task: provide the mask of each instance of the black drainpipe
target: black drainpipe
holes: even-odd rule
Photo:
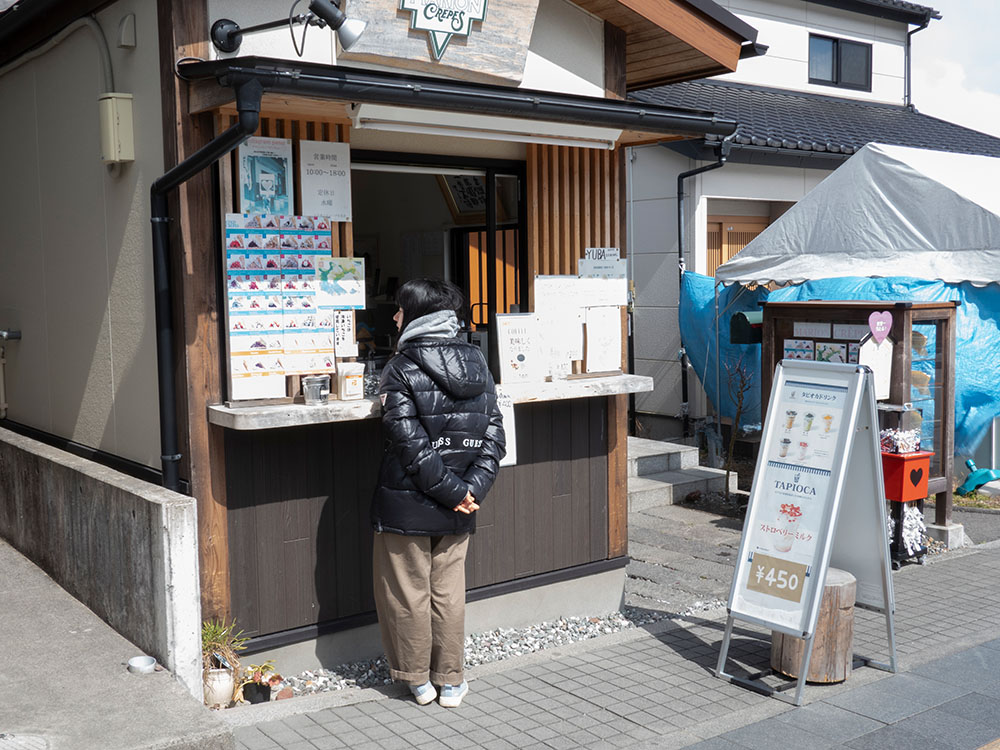
[[[170,247],[167,193],[180,185],[234,149],[257,130],[259,121],[260,105],[263,88],[257,80],[246,80],[236,87],[238,122],[153,182],[150,188],[156,331],[162,478],[163,486],[174,491],[180,491],[179,465],[181,457],[178,441],[176,390],[173,353],[174,341],[169,261]]]
[[[684,218],[684,182],[687,178],[722,167],[727,161],[731,145],[731,135],[725,138],[720,144],[718,161],[714,163],[681,173],[677,177],[677,212],[678,242],[679,296],[681,292],[686,265],[684,250],[685,227]],[[687,369],[688,365],[688,359],[682,342],[680,353],[682,399],[681,408],[683,437],[690,437],[689,393]]]
[[[932,17],[929,11],[920,26],[907,32],[905,48],[905,77],[904,106],[913,110],[912,97],[912,83],[911,62],[912,58],[911,45],[911,38],[914,34],[927,28]]]

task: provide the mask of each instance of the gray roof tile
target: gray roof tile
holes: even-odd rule
[[[706,110],[737,120],[739,125],[732,139],[735,146],[767,147],[787,152],[810,151],[851,154],[871,142],[1000,157],[1000,139],[899,105],[893,105],[706,79],[663,86],[630,93],[630,98],[659,105]]]

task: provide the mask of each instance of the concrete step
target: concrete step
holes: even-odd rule
[[[665,472],[697,467],[699,462],[699,453],[696,447],[681,444],[635,437],[628,437],[628,477],[645,476]]]
[[[645,476],[636,476],[628,478],[628,506],[629,512],[678,503],[694,491],[705,492],[716,491],[723,492],[725,488],[725,470],[699,466],[675,471],[667,471]],[[734,471],[730,477],[730,492],[737,489],[737,476]]]

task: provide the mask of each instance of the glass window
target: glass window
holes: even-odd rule
[[[869,91],[871,90],[871,45],[857,42],[814,35],[809,36],[809,82],[826,85]]]
[[[840,71],[839,81],[841,85],[866,89],[870,89],[871,45],[839,40],[838,43],[840,63]]]
[[[834,67],[835,40],[823,37],[810,36],[809,43],[809,80],[816,81],[835,82]]]

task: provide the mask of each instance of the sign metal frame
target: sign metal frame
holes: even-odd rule
[[[748,508],[727,607],[728,615],[715,676],[796,705],[801,705],[827,571],[831,565],[852,573],[858,581],[855,606],[885,614],[889,657],[888,664],[855,653],[853,658],[861,664],[892,672],[897,672],[893,617],[894,610],[877,414],[872,370],[862,365],[783,360],[776,367]],[[794,588],[802,587],[797,599],[782,593],[763,591],[760,576],[751,568],[755,555],[770,562],[787,556],[793,542],[770,544],[760,536],[765,530],[772,535],[789,532],[762,524],[759,511],[779,502],[773,498],[790,482],[777,483],[789,472],[794,472],[795,492],[804,489],[817,497],[809,509],[822,511],[822,518],[810,518],[816,533],[815,544],[784,565],[791,571],[807,570],[801,581],[796,576]],[[742,678],[724,671],[735,619],[803,639],[806,645],[798,679],[775,688],[761,681],[772,669]],[[797,470],[792,457],[786,458],[789,441],[781,439],[799,416],[795,411],[780,412],[788,403],[786,396],[796,397],[797,386],[833,393],[830,419],[823,417],[827,434],[836,417],[840,418],[834,441],[824,435],[826,445],[813,458],[814,469],[803,463]],[[819,411],[814,409],[795,425],[806,433],[812,429]],[[801,471],[819,475],[813,487],[799,487]],[[803,440],[800,457],[804,460],[811,448]],[[794,686],[794,698],[784,694]],[[790,505],[780,505],[783,514]]]

